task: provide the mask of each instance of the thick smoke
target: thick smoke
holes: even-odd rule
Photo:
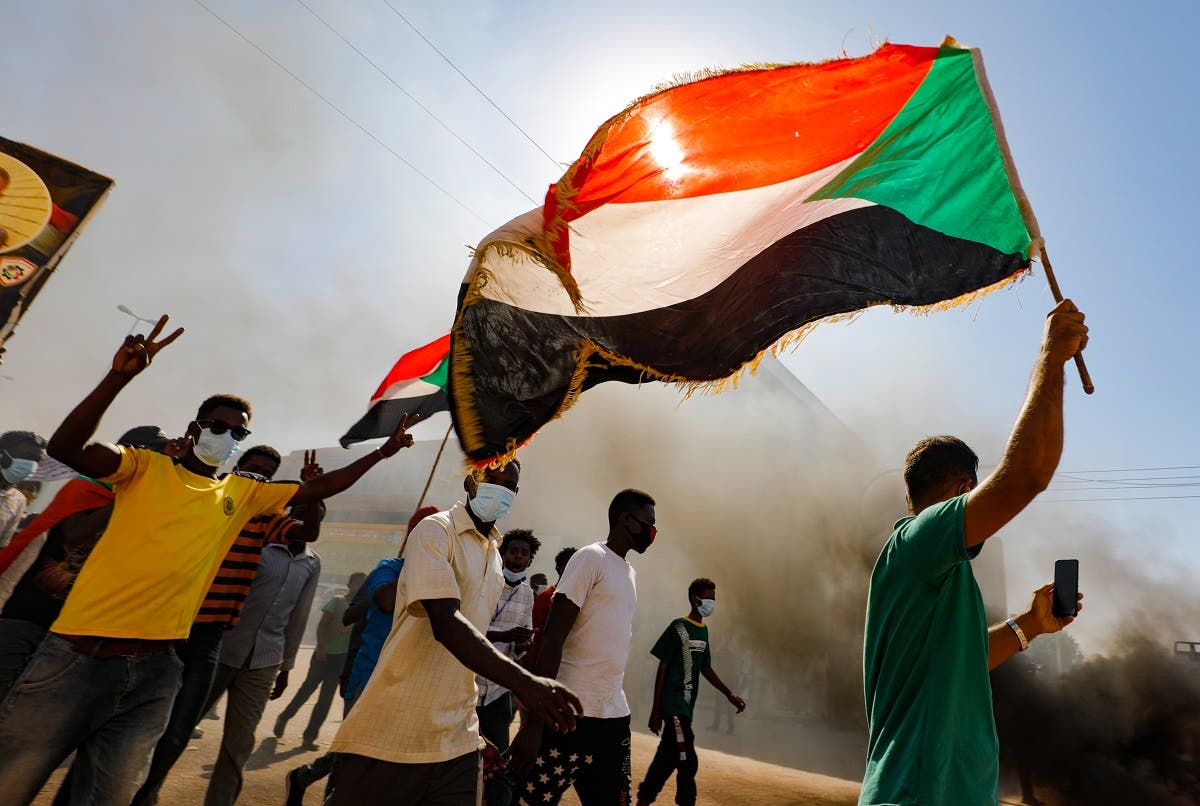
[[[734,393],[679,402],[678,392],[651,384],[636,391],[614,385],[591,390],[565,420],[550,425],[523,453],[522,493],[510,521],[532,524],[547,544],[537,564],[545,567],[559,545],[581,545],[605,538],[607,504],[615,492],[628,486],[644,489],[657,499],[659,538],[646,555],[631,557],[639,579],[639,609],[625,687],[634,709],[635,727],[648,717],[655,662],[648,651],[670,619],[688,613],[686,589],[693,577],[712,577],[718,584],[718,608],[710,623],[716,672],[751,703],[747,715],[734,719],[734,735],[705,730],[716,715],[726,727],[724,698],[704,684],[695,721],[702,744],[731,752],[846,777],[860,776],[865,741],[861,686],[862,625],[870,567],[891,522],[902,513],[903,495],[895,495],[893,478],[874,479],[876,464],[865,445],[779,365],[771,362]]]
[[[710,576],[718,582],[718,610],[710,622],[716,671],[751,704],[732,736],[708,728],[724,699],[705,685],[694,720],[703,746],[854,779],[862,776],[865,730],[861,682],[861,640],[870,569],[893,521],[905,512],[897,466],[902,456],[873,456],[871,435],[852,433],[778,366],[769,363],[735,393],[678,404],[678,393],[652,384],[635,392],[616,386],[592,389],[565,420],[550,425],[523,454],[522,493],[510,521],[533,525],[547,544],[535,567],[547,570],[556,548],[604,539],[606,505],[617,489],[643,487],[658,499],[659,541],[644,555],[631,558],[639,577],[639,610],[625,686],[639,727],[648,715],[654,666],[648,650],[669,619],[686,613],[686,586],[693,577]],[[1003,567],[1022,579],[1049,581],[1054,558],[1080,557],[1088,609],[1068,632],[1038,640],[1032,650],[995,673],[995,685],[1003,764],[1002,793],[1019,792],[1019,761],[1039,796],[1055,802],[1100,804],[1196,802],[1200,665],[1175,661],[1170,648],[1200,616],[1200,601],[1181,579],[1166,583],[1133,570],[1148,561],[1143,547],[1136,561],[1115,550],[1131,538],[1093,520],[1066,523],[1053,507],[1034,507],[989,547],[975,564],[992,620],[1025,607],[1029,594],[1024,585],[1005,593]],[[1106,653],[1081,657],[1075,635],[1094,636],[1088,648]],[[994,434],[969,435],[1002,445],[1007,423]]]

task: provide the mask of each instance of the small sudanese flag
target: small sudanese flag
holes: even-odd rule
[[[368,411],[340,440],[341,447],[372,439],[391,437],[404,414],[418,415],[423,419],[437,412],[449,409],[446,388],[450,339],[448,334],[432,342],[405,354],[398,360],[372,397]]]
[[[1036,221],[1019,185],[978,52],[948,39],[939,48],[886,44],[866,57],[818,63],[749,68],[707,75],[648,95],[605,123],[558,183],[550,187],[544,206],[518,217],[483,239],[475,251],[452,335],[450,385],[451,411],[460,442],[473,465],[508,456],[594,384],[610,380],[719,385],[774,345],[791,343],[818,321],[881,304],[905,309],[951,307],[1009,283],[1026,271],[1040,241]]]

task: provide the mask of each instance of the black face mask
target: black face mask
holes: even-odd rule
[[[634,544],[634,549],[639,553],[644,553],[654,541],[656,537],[657,531],[655,526],[644,523],[637,518],[631,515],[631,519],[638,523],[640,527],[640,531],[636,534],[629,532]]]

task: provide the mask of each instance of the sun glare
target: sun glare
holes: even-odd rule
[[[662,119],[653,127],[649,147],[651,155],[662,168],[667,179],[673,182],[677,181],[690,171],[684,164],[685,154],[678,142],[672,125],[668,120]]]

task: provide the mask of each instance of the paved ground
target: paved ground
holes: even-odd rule
[[[701,748],[698,782],[701,806],[783,806],[787,804],[810,804],[814,806],[842,806],[856,803],[858,783],[806,772]],[[269,735],[275,718],[289,698],[289,691],[281,700],[270,703],[259,729],[259,744],[247,767],[245,785],[239,804],[258,806],[283,803],[284,776],[291,767],[314,760],[322,751],[303,751],[299,740],[310,710],[307,705],[288,726],[288,735],[278,741]],[[216,756],[222,723],[207,719],[201,723],[205,736],[191,743],[165,785],[160,802],[164,806],[190,806],[202,804],[208,773]],[[657,740],[648,734],[634,733],[633,760],[635,786],[651,760]],[[322,731],[321,742],[326,747],[340,724],[340,701]],[[36,803],[49,806],[63,773],[59,771]],[[675,801],[672,781],[657,802],[667,805]],[[306,802],[311,805],[320,803],[320,786],[310,789]],[[303,650],[296,667],[306,669],[307,651]],[[575,805],[579,802],[570,794],[562,803]],[[293,675],[297,685],[303,676]]]

